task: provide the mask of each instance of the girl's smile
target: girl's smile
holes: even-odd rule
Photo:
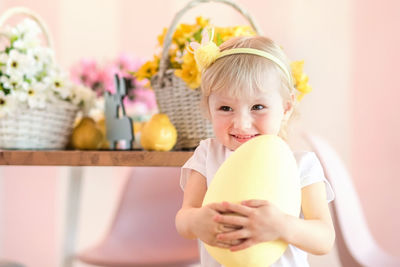
[[[261,134],[256,134],[254,135],[231,135],[232,137],[236,139],[237,142],[242,143],[243,143]]]

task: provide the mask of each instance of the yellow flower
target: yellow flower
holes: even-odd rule
[[[198,17],[196,17],[196,25],[201,26],[199,27],[204,28],[209,25],[209,20],[204,18],[200,16]]]
[[[198,69],[196,65],[196,62],[194,58],[194,55],[190,53],[186,53],[183,57],[182,69],[176,69],[174,73],[178,78],[179,76],[182,80],[186,82],[189,87],[189,88],[194,89],[198,88],[200,86],[201,78],[201,73]]]
[[[302,61],[295,61],[290,64],[294,79],[295,84],[300,80],[303,73],[304,61],[305,60],[300,60]]]
[[[156,56],[155,55],[153,61],[148,61],[140,67],[140,69],[133,75],[139,80],[148,79],[150,80],[157,72],[159,68],[159,63],[160,59]]]
[[[185,47],[187,42],[193,37],[194,32],[196,32],[199,28],[197,25],[181,24],[176,28],[175,34],[174,32],[173,36],[173,40],[178,46],[179,47]]]
[[[158,45],[162,47],[164,42],[165,37],[168,29],[165,27],[163,30],[162,34],[158,35],[157,40],[158,38]]]
[[[304,96],[305,95],[310,92],[312,91],[312,89],[310,85],[306,83],[304,84],[299,84],[296,88],[299,92],[299,94],[297,96],[297,100],[300,101],[301,101]]]
[[[306,94],[312,91],[311,87],[308,83],[309,77],[303,72],[304,64],[304,60],[300,61],[295,61],[291,63],[291,68],[294,80],[294,84],[296,89],[299,93],[297,96],[297,101],[301,101],[305,94]]]
[[[233,29],[233,36],[251,36],[256,34],[253,29],[249,26],[235,26]]]

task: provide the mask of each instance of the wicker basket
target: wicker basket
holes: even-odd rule
[[[77,111],[77,106],[66,102],[62,102],[55,104],[47,104],[46,109],[33,109],[26,106],[18,109],[18,113],[0,119],[0,148],[5,149],[62,149],[66,147],[70,135],[73,128],[74,121]]]
[[[195,148],[203,138],[205,139],[213,136],[213,131],[211,123],[205,118],[200,108],[201,94],[199,89],[193,90],[189,88],[183,80],[175,76],[173,69],[167,69],[168,61],[168,51],[172,41],[173,34],[182,16],[190,9],[202,3],[215,2],[226,4],[232,7],[245,17],[256,32],[261,35],[260,29],[255,23],[249,14],[236,4],[228,0],[192,0],[185,7],[176,14],[166,34],[165,41],[163,47],[159,71],[153,78],[151,82],[152,86],[155,91],[157,101],[160,112],[167,114],[177,130],[178,134],[178,139],[174,149],[188,149]]]
[[[47,103],[45,109],[29,108],[26,104],[19,106],[17,110],[11,115],[0,118],[0,149],[62,149],[66,147],[70,135],[72,131],[78,108],[76,105],[64,101],[60,101],[56,103]],[[46,40],[48,46],[52,49],[52,41],[46,26],[41,18],[30,10],[25,8],[18,7],[7,10],[0,18],[0,30],[3,26],[5,21],[16,15],[26,16],[34,20],[40,27]]]

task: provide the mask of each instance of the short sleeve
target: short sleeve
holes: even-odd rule
[[[206,167],[207,155],[208,147],[207,142],[203,140],[195,150],[194,153],[182,167],[181,170],[180,185],[183,191],[184,189],[186,184],[192,170],[194,170],[200,173],[205,177],[206,177]]]
[[[328,181],[325,177],[323,169],[317,157],[314,152],[298,152],[300,153],[295,153],[295,155],[298,165],[299,170],[300,182],[302,188],[306,186],[310,185],[314,183],[324,181],[325,185],[327,197],[327,202],[331,202],[335,196],[333,189]]]

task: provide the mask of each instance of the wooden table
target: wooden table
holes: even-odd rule
[[[44,166],[182,166],[191,155],[194,152],[186,151],[171,151],[167,152],[145,151],[91,151],[69,150],[42,150],[38,151],[28,150],[0,150],[0,165]]]
[[[75,252],[75,246],[78,227],[78,219],[81,197],[81,192],[83,173],[81,166],[163,166],[180,167],[189,159],[193,152],[189,151],[152,152],[148,151],[91,151],[69,150],[42,150],[38,151],[30,150],[0,150],[0,165],[7,166],[69,166],[69,185],[67,191],[67,205],[65,213],[65,228],[62,252],[62,267],[69,267],[73,266]]]

